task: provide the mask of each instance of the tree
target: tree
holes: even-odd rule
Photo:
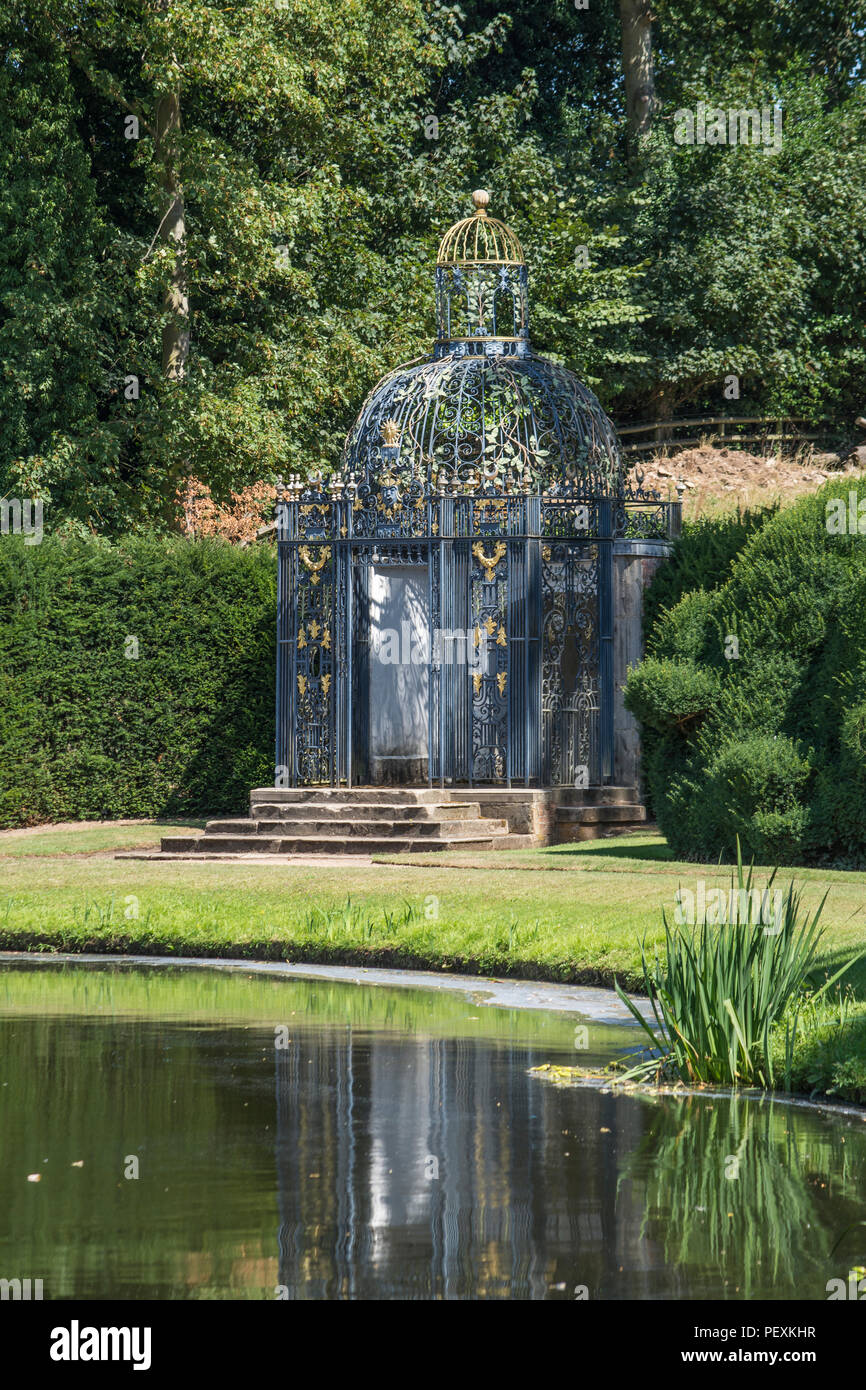
[[[12,119],[26,112],[25,72],[38,87],[51,69],[64,98],[56,113],[101,238],[99,270],[89,272],[105,288],[79,309],[75,335],[92,346],[82,415],[46,433],[35,420],[27,451],[5,455],[3,487],[25,480],[60,513],[96,529],[152,524],[159,508],[168,520],[180,484],[195,470],[219,497],[279,470],[306,466],[335,453],[372,347],[401,326],[382,312],[388,252],[398,273],[406,269],[399,242],[409,210],[384,210],[390,172],[404,158],[419,125],[415,103],[426,79],[423,15],[415,0],[353,4],[345,0],[289,0],[281,7],[259,0],[232,11],[196,0],[153,0],[131,7],[126,0],[24,0],[6,38],[4,77],[12,93]],[[73,483],[80,460],[105,435],[112,449],[113,486]],[[26,280],[33,272],[20,256],[14,272]]]
[[[792,70],[774,89],[785,114],[784,138],[779,149],[744,146],[676,145],[665,122],[658,122],[647,149],[643,203],[633,229],[634,254],[650,264],[643,293],[651,316],[645,327],[652,361],[634,368],[623,404],[654,414],[664,409],[724,409],[724,378],[735,376],[739,393],[736,414],[774,414],[820,420],[832,415],[851,424],[866,390],[866,333],[858,307],[866,293],[866,157],[863,142],[866,105],[860,91],[831,107],[826,81]],[[749,106],[749,75],[733,72],[715,86],[714,102],[722,109]]]
[[[626,99],[627,133],[629,161],[633,168],[637,165],[640,142],[650,132],[654,102],[651,0],[619,0],[622,32],[622,56]]]

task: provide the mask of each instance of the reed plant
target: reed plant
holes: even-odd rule
[[[823,935],[819,921],[827,893],[811,915],[802,909],[801,894],[791,883],[785,894],[775,893],[775,912],[768,921],[766,907],[776,875],[774,870],[763,892],[754,888],[753,865],[745,873],[738,839],[736,879],[730,882],[741,910],[716,926],[704,920],[693,927],[669,921],[664,912],[665,954],[650,959],[642,942],[641,959],[644,988],[650,999],[655,1026],[646,1019],[616,981],[616,991],[651,1040],[652,1054],[627,1071],[625,1079],[677,1079],[688,1084],[718,1084],[776,1089],[779,1082],[788,1087],[803,1003],[820,999],[860,957],[852,958],[819,986],[809,987]],[[784,1048],[775,1048],[776,1029],[784,1029]],[[781,1052],[782,1076],[774,1052]]]

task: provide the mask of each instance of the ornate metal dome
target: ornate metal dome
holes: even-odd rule
[[[476,209],[475,214],[455,224],[442,238],[437,257],[437,265],[474,264],[501,264],[524,265],[525,259],[519,240],[506,225],[497,219],[489,217],[486,210],[489,203],[489,194],[482,189],[472,194]]]
[[[345,444],[343,468],[370,485],[383,473],[423,478],[436,490],[535,491],[566,485],[588,495],[618,495],[622,490],[623,466],[616,432],[595,395],[568,370],[533,353],[529,339],[528,273],[520,243],[510,228],[487,214],[489,195],[480,189],[473,194],[476,212],[450,229],[440,243],[436,271],[437,336],[431,357],[400,367],[385,376],[369,395]]]

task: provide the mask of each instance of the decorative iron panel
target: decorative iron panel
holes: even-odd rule
[[[298,778],[303,783],[321,783],[335,781],[335,725],[334,656],[333,646],[337,568],[334,544],[298,545],[298,574],[296,605],[296,737]]]
[[[470,572],[470,616],[472,632],[470,643],[475,669],[471,671],[472,691],[471,782],[504,782],[508,779],[509,715],[508,683],[509,679],[509,649],[507,625],[509,620],[509,582],[508,541],[480,539],[471,546],[472,564]]]
[[[555,541],[542,545],[543,673],[542,677],[543,765],[546,786],[588,786],[599,781],[600,757],[600,733],[598,719],[600,704],[600,585],[599,546],[593,542]]]
[[[370,573],[370,565],[427,566],[430,633],[428,781],[446,785],[571,785],[604,781],[612,775],[613,729],[612,636],[613,632],[612,543],[635,508],[645,518],[646,499],[590,497],[571,488],[509,495],[494,490],[440,494],[425,489],[357,497],[344,487],[319,481],[279,501],[277,783],[296,785],[363,783],[369,779]],[[435,632],[447,635],[443,649],[436,653]]]

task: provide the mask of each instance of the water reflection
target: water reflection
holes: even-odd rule
[[[863,1261],[864,1227],[832,1261],[828,1254],[840,1232],[862,1216],[866,1191],[866,1123],[768,1103],[703,1097],[650,1099],[556,1088],[527,1073],[542,1061],[572,1060],[573,1019],[483,1008],[457,997],[309,982],[157,972],[94,971],[3,970],[0,997],[0,1276],[44,1278],[46,1297],[273,1298],[278,1288],[289,1298],[572,1298],[717,1297],[824,1298],[826,1281]],[[589,1032],[599,1061],[624,1034],[592,1027]],[[139,1179],[123,1176],[131,1154],[139,1158]]]

